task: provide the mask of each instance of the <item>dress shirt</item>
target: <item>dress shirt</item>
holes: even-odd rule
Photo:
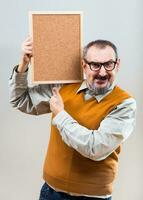
[[[109,113],[101,123],[97,130],[91,130],[81,125],[74,119],[64,110],[60,112],[53,118],[52,122],[58,129],[64,142],[69,146],[73,148],[81,154],[86,157],[96,161],[100,161],[104,159],[108,156],[122,143],[127,139],[133,130],[135,122],[136,102],[134,98],[129,98],[125,100]],[[10,101],[12,105],[23,112],[34,115],[38,115],[47,113],[51,112],[50,110],[49,101],[52,95],[52,88],[55,86],[60,87],[63,85],[55,84],[47,84],[39,85],[28,87],[27,72],[23,73],[17,73],[14,69],[11,77],[9,82],[10,90]],[[77,91],[77,93],[84,91],[84,97],[86,101],[94,96],[98,103],[107,95],[113,90],[114,86],[113,84],[105,94],[95,94],[94,91],[89,90],[85,81],[84,80],[80,87]],[[110,196],[108,195],[104,196],[100,196],[100,198],[106,198]]]

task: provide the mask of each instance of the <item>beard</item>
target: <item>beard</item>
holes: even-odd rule
[[[89,89],[90,90],[97,95],[104,94],[108,92],[110,88],[111,84],[108,83],[105,87],[101,87],[100,89],[100,87],[96,87],[96,83],[92,83],[92,84],[88,82],[87,78],[86,80],[87,86]],[[110,76],[109,78],[109,75],[103,76],[97,75],[94,77],[94,81],[95,79],[100,81],[109,80]]]
[[[104,93],[108,92],[110,86],[107,86],[103,88],[96,88],[96,86],[91,90],[95,92],[94,93],[98,95],[102,94],[106,94]]]

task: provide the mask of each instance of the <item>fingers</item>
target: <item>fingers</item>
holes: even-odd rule
[[[33,42],[32,38],[33,37],[29,36],[24,40],[26,41],[23,41],[28,43],[29,41],[29,43]]]
[[[52,90],[53,96],[54,98],[60,100],[58,101],[63,102],[62,98],[59,92],[60,88],[55,87],[54,86]]]
[[[57,100],[56,96],[53,95],[50,100],[50,105],[53,105],[57,103],[58,99]]]
[[[27,46],[31,46],[33,43],[32,37],[28,36],[24,41],[23,43]]]
[[[22,50],[22,52],[25,56],[25,54],[30,54],[28,55],[32,56],[33,44],[32,38],[31,37],[27,37],[23,43],[22,44],[22,48],[21,46]]]
[[[61,95],[60,97],[59,88],[55,87],[54,86],[52,90],[53,96],[51,96],[51,98],[49,102],[50,104],[50,108],[54,115],[55,114],[56,115],[57,114],[64,109],[64,105]]]
[[[53,87],[52,92],[54,96],[59,96],[60,95],[59,92],[59,88],[55,87]]]

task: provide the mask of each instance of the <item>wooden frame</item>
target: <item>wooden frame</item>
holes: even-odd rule
[[[81,49],[82,45],[82,19],[83,15],[82,12],[48,12],[32,11],[29,13],[30,19],[30,34],[33,39],[33,52],[34,56],[31,61],[32,67],[32,82],[35,83],[45,84],[46,83],[70,83],[81,82],[83,78],[83,74],[81,65],[82,51]]]

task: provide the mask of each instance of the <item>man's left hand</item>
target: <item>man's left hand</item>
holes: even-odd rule
[[[51,98],[49,104],[50,102],[50,108],[54,115],[56,115],[63,110],[64,110],[64,106],[62,98],[60,94],[59,93],[59,89],[55,87],[52,89],[53,95]]]

